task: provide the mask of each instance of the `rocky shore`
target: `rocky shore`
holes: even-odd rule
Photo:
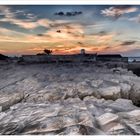
[[[140,78],[127,69],[117,68],[108,68],[103,65],[101,66],[93,64],[43,64],[25,65],[12,64],[8,65],[3,65],[0,69],[0,135],[24,135],[28,134],[59,135],[139,135],[140,133]]]

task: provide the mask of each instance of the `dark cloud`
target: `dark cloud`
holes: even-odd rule
[[[41,37],[52,37],[49,35],[45,34],[41,33],[43,34],[39,33],[41,34],[36,34],[36,36]]]
[[[124,42],[120,44],[124,46],[127,45],[132,45],[136,43],[136,41],[124,41]]]
[[[78,44],[83,45],[83,43],[81,42],[77,42]]]
[[[107,47],[103,48],[106,50],[112,48],[109,46]]]
[[[77,11],[69,12],[65,12],[59,11],[61,12],[57,12],[53,15],[64,16],[69,16],[67,17],[80,15],[82,14],[82,11]]]
[[[58,30],[55,32],[60,33],[61,33],[61,30]]]
[[[102,36],[107,34],[107,32],[105,31],[101,31],[97,34],[101,36]]]
[[[40,37],[45,35],[43,34],[37,34],[37,36],[41,36]]]

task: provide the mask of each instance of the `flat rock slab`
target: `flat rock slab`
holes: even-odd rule
[[[101,130],[105,131],[106,134],[113,135],[115,135],[124,134],[122,135],[127,134],[132,134],[131,131],[130,131],[123,125],[119,122],[119,116],[115,114],[110,113],[106,113],[102,115],[98,117],[97,116],[97,120],[100,126]]]
[[[0,107],[1,109],[0,110],[3,111],[9,109],[10,107],[11,106],[19,102],[24,99],[24,94],[22,93],[11,93],[13,94],[0,93]]]
[[[109,86],[107,87],[100,88],[99,87],[98,92],[102,98],[115,100],[116,99],[120,98],[121,94],[120,96],[120,92],[121,90],[119,86]]]
[[[99,99],[93,98],[88,97],[83,101],[78,98],[70,98],[66,100],[55,103],[44,103],[40,104],[36,103],[19,103],[10,107],[10,109],[5,112],[0,112],[0,134],[5,135],[16,135],[23,134],[21,135],[30,134],[35,134],[56,135],[95,135],[108,134],[112,135],[125,134],[139,134],[139,118],[140,112],[139,110],[135,110],[127,112],[123,112],[119,113],[119,112],[113,110],[105,107],[107,101],[103,99]],[[125,113],[124,117],[121,113]],[[127,124],[126,126],[126,122],[128,122]]]
[[[137,108],[138,107],[134,106],[131,100],[123,99],[117,99],[117,100],[112,103],[113,104],[108,105],[108,107],[113,109],[119,112],[124,111],[122,112],[127,111],[131,111]]]
[[[134,106],[129,99],[131,99],[135,104],[139,104],[140,100],[140,78],[125,69],[119,69],[119,73],[107,68],[101,63],[99,68],[96,64],[59,64],[45,64],[23,65],[14,64],[16,65],[5,66],[0,68],[0,134],[35,134],[58,135],[89,135],[108,134],[115,135],[140,134],[140,111],[139,107]],[[119,99],[124,98],[126,99]]]
[[[89,113],[83,103],[80,104],[80,106],[76,103],[64,105],[62,104],[52,104],[54,105],[48,104],[34,104],[24,103],[20,103],[10,108],[12,109],[10,109],[1,119],[0,117],[0,134],[47,134],[51,132],[62,131],[66,128],[74,126],[79,126],[81,130],[82,125],[84,129],[95,130],[93,118]]]

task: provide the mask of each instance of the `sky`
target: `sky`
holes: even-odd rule
[[[15,5],[7,6],[0,6],[0,53],[11,56],[18,56],[28,54],[32,54],[43,53],[44,48],[53,50],[53,54],[72,54],[79,53],[81,49],[85,49],[87,53],[113,54],[119,53],[125,56],[140,56],[140,6],[136,5],[97,5],[39,5],[19,5],[17,6]]]

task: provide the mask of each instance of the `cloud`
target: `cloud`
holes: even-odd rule
[[[136,23],[140,23],[140,14],[134,17],[128,18],[129,21],[135,21]]]
[[[26,11],[20,10],[15,10],[8,6],[2,6],[1,4],[0,9],[0,15],[3,15],[5,17],[2,19],[9,20],[16,19],[21,17],[22,15],[22,19],[23,17],[25,21],[35,20],[37,17],[37,16],[33,14]]]
[[[116,19],[117,19],[123,15],[125,14],[132,13],[138,11],[138,8],[131,6],[118,6],[114,7],[110,7],[106,9],[102,10],[101,9],[101,14],[107,17],[112,17]]]
[[[123,46],[132,45],[136,43],[136,41],[124,41],[124,42],[120,44]]]
[[[3,15],[4,17],[0,19],[0,22],[7,22],[11,24],[13,24],[25,29],[32,29],[36,28],[40,26],[46,27],[47,28],[56,24],[61,24],[61,23],[59,20],[58,22],[49,20],[50,19],[37,19],[37,15],[36,17],[34,14],[20,10],[15,10],[15,12],[12,8],[11,10],[11,7],[5,6],[0,6],[0,15]],[[25,17],[22,19],[19,17],[21,16]]]
[[[85,48],[87,52],[101,52],[106,49],[105,48],[112,40],[115,34],[111,33],[107,33],[101,32],[102,35],[98,34],[85,34],[84,30],[84,26],[80,24],[70,24],[66,25],[67,24],[53,28],[48,29],[45,33],[41,34],[31,35],[27,34],[23,35],[16,32],[12,33],[14,32],[7,30],[3,30],[3,34],[0,34],[0,49],[6,51],[5,55],[6,54],[32,54],[41,53],[44,48],[51,49],[53,49],[54,54],[66,54],[79,53],[80,49]],[[61,33],[56,31],[61,30]],[[8,34],[11,34],[11,36],[8,36]],[[12,36],[13,33],[14,36]],[[18,35],[14,35],[14,34],[16,34]]]
[[[0,27],[0,41],[5,42],[14,42],[14,41],[18,42],[19,40],[22,41],[24,40],[25,42],[26,34],[12,30]]]
[[[5,53],[6,53],[6,51],[1,49],[0,50],[0,54]]]
[[[64,39],[65,41],[65,39],[69,40],[76,39],[74,38],[80,39],[84,38],[84,29],[82,25],[78,24],[63,24],[65,25],[61,25],[57,27],[51,28],[45,33],[43,34],[37,34],[37,36],[41,38],[44,37],[42,38],[46,37],[53,38],[56,40],[60,40],[59,39],[61,40]]]
[[[125,50],[127,51],[122,52],[122,54],[129,56],[138,56],[139,58],[140,54],[140,49],[138,48],[134,48],[136,49]]]
[[[103,36],[108,34],[107,33],[107,32],[103,30],[103,31],[98,32],[97,35]]]
[[[68,17],[73,16],[77,16],[82,14],[82,11],[78,11],[68,12],[63,12],[62,11],[54,13],[54,15],[61,16],[67,16]]]
[[[10,8],[11,7],[5,6],[0,6],[0,11],[1,15],[5,16],[4,17],[0,19],[0,22],[9,22],[10,24],[14,24],[26,29],[36,28],[34,27],[38,26],[36,24],[36,22],[31,21],[36,19],[36,16],[30,13],[26,13],[25,11],[19,10],[15,10],[15,11]],[[22,16],[25,18],[23,19],[21,19],[17,18],[19,17]]]
[[[6,6],[0,6],[0,13],[1,11],[0,15],[1,15],[5,16],[1,18],[0,21],[1,22],[7,22],[11,24],[13,24],[25,29],[34,29],[41,26],[47,28],[58,27],[56,26],[64,25],[69,23],[69,21],[57,20],[52,20],[44,18],[38,19],[37,20],[37,16],[34,15],[34,14],[26,12],[21,10],[17,10],[13,11],[10,7]],[[25,17],[22,19],[19,17],[21,16]]]

